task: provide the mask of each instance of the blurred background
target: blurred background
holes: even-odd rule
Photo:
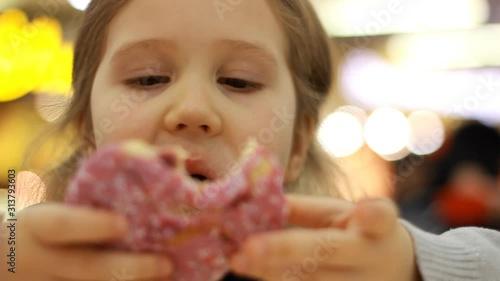
[[[402,216],[426,230],[438,233],[455,226],[476,225],[500,229],[500,135],[500,0],[311,0],[331,38],[335,69],[335,86],[322,111],[322,124],[318,133],[319,141],[345,172],[346,178],[339,186],[342,195],[352,201],[366,196],[380,196],[394,199],[400,207]],[[64,145],[64,137],[54,137],[37,153],[29,172],[22,169],[23,157],[30,142],[47,128],[63,111],[71,96],[71,72],[74,41],[83,12],[89,0],[0,0],[0,187],[7,188],[8,169],[16,169],[19,181],[37,179],[37,171],[54,164],[53,148]]]

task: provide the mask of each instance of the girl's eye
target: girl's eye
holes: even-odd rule
[[[153,88],[158,85],[161,84],[165,84],[170,82],[171,81],[170,77],[160,76],[145,76],[147,77],[142,77],[131,79],[127,81],[127,84],[143,88]]]
[[[236,78],[218,78],[218,83],[227,85],[239,91],[246,91],[259,90],[263,87],[260,84],[240,79]]]

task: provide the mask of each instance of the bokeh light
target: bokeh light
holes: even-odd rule
[[[395,108],[406,111],[425,109],[433,111],[449,118],[468,119],[475,119],[487,124],[498,124],[500,120],[500,97],[497,93],[497,87],[493,86],[500,76],[500,68],[487,68],[465,69],[450,71],[434,71],[395,67],[375,52],[361,49],[347,54],[345,61],[340,70],[340,82],[343,96],[347,103],[371,110],[389,105]]]
[[[402,150],[408,143],[410,132],[410,126],[408,121],[403,113],[393,108],[380,108],[373,112],[368,118],[365,124],[364,134],[366,142],[371,149],[380,155],[389,155],[394,154]]]
[[[34,100],[34,104],[36,111],[41,118],[48,122],[53,122],[60,118],[67,108],[68,104],[69,106],[70,98],[67,96],[61,95],[41,94],[37,94]]]
[[[318,138],[324,149],[330,154],[335,157],[343,157],[351,155],[360,149],[364,145],[363,132],[363,123],[366,116],[362,109],[352,106],[345,106],[338,109],[333,113],[327,116],[321,125],[318,131]]]
[[[392,154],[384,155],[380,155],[381,158],[387,161],[397,161],[402,159],[409,155],[410,155],[411,151],[406,147],[404,147],[404,148],[397,152]]]
[[[76,9],[81,11],[86,10],[86,9],[92,0],[68,0],[69,4]]]
[[[488,20],[490,8],[487,0],[421,0],[417,1],[357,0],[310,0],[316,9],[324,26],[331,35],[342,36],[361,36],[387,34],[402,33],[427,32],[447,30],[458,30],[475,28]]]
[[[0,14],[0,86],[0,102],[5,102],[17,99],[27,94],[41,90],[49,91],[53,93],[60,93],[67,94],[71,88],[71,74],[73,51],[72,47],[62,42],[63,34],[62,27],[58,20],[44,16],[36,18],[30,23],[22,10],[10,10]]]
[[[408,145],[408,149],[414,154],[421,155],[431,154],[440,148],[444,142],[445,136],[445,132],[444,125],[439,116],[433,112],[425,110],[419,110],[413,112],[409,115],[408,120],[411,129],[410,138]]]
[[[45,189],[44,191],[45,186],[42,180],[36,173],[29,171],[22,171],[17,174],[16,189],[16,206],[18,211],[37,203],[41,200],[44,195]]]
[[[403,68],[431,70],[446,70],[476,68],[487,66],[495,66],[500,65],[500,59],[497,52],[500,48],[500,40],[490,40],[500,34],[500,24],[488,24],[472,30],[464,30],[448,32],[421,33],[396,35],[389,38],[386,45],[386,52],[388,60],[393,64]]]

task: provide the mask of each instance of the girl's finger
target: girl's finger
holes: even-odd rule
[[[125,234],[127,230],[127,220],[122,216],[107,210],[100,210],[83,207],[68,206],[61,204],[44,204],[32,209],[25,209],[31,214],[24,216],[21,215],[18,219],[21,223],[24,219],[27,227],[28,225],[32,234],[43,243],[55,245],[70,244],[99,243],[116,240],[122,238]]]
[[[366,199],[357,203],[356,210],[354,211],[352,223],[353,223],[360,229],[362,233],[369,237],[380,237],[387,233],[395,228],[397,224],[398,212],[397,208],[391,201],[384,199]]]
[[[325,275],[325,273],[328,273],[328,269],[322,268],[316,264],[312,263],[303,264],[299,263],[293,264],[283,263],[271,264],[273,265],[268,264],[263,267],[260,272],[252,272],[247,274],[241,275],[246,278],[270,281],[278,281],[291,280],[289,281],[302,280],[304,281],[311,280],[317,281],[322,280],[328,281],[335,280],[332,275]],[[317,279],[322,276],[326,279]]]
[[[265,280],[274,281],[300,280],[307,281],[333,281],[331,280],[340,281],[367,280],[372,280],[370,277],[366,278],[359,278],[360,275],[356,269],[341,267],[325,267],[312,261],[309,261],[286,266],[283,265],[275,267],[279,270],[274,270],[270,268]]]
[[[169,277],[173,269],[172,263],[167,257],[153,254],[143,254],[127,253],[115,251],[109,251],[85,248],[80,249],[70,248],[66,248],[54,251],[51,262],[61,265],[56,268],[52,264],[50,268],[55,268],[54,272],[49,272],[54,276],[66,280],[84,281],[93,280],[105,281],[114,280],[164,280]]]
[[[363,244],[356,235],[349,232],[332,229],[288,229],[283,231],[254,235],[244,242],[242,249],[231,259],[231,264],[236,272],[245,273],[260,272],[264,271],[267,267],[285,263],[286,264],[293,264],[305,262],[317,263],[321,266],[334,267],[338,267],[349,266],[356,262],[360,262],[359,258],[359,254],[362,249]]]
[[[308,265],[302,264],[299,269],[295,269],[292,272],[288,271],[287,274],[283,275],[286,279],[274,279],[277,281],[288,280],[321,281],[350,281],[373,280],[383,280],[385,279],[380,279],[375,276],[369,271],[367,275],[365,271],[354,268],[322,268],[318,267],[315,271],[313,265]]]
[[[339,281],[346,280],[369,280],[369,278],[361,279],[355,277],[359,274],[357,269],[350,267],[330,265],[325,265],[311,258],[306,258],[299,262],[291,263],[277,261],[272,263],[264,263],[260,269],[245,273],[239,273],[246,277],[255,279],[273,281],[294,280],[329,281],[334,280]]]
[[[344,227],[350,214],[353,209],[353,204],[349,202],[329,197],[310,196],[298,195],[287,195],[287,201],[289,210],[288,223],[298,226],[310,228],[339,227]]]

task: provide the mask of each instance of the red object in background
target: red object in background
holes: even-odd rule
[[[481,226],[487,223],[488,210],[487,197],[480,193],[474,194],[463,192],[448,185],[443,191],[436,196],[435,202],[438,216],[447,224],[452,227],[473,226]]]

